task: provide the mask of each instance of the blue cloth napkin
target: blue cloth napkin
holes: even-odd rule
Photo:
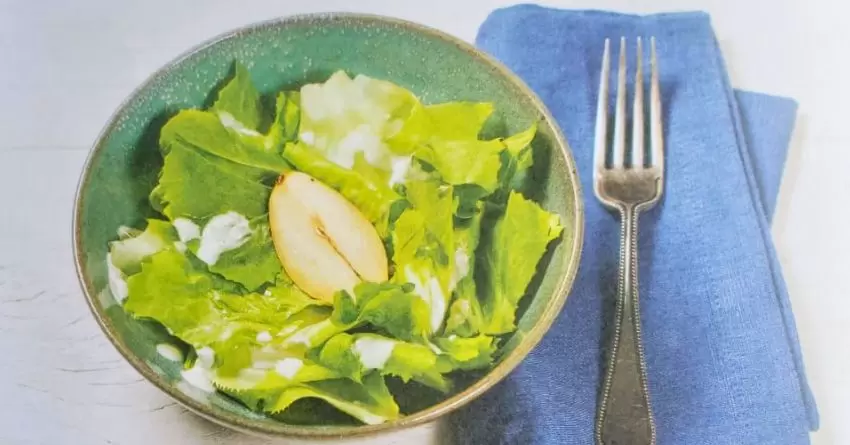
[[[805,378],[792,312],[768,229],[796,111],[795,101],[760,94],[732,92],[708,14],[678,13],[638,16],[592,11],[567,11],[524,5],[494,11],[480,29],[476,44],[515,71],[545,102],[564,131],[577,162],[586,204],[585,244],[578,277],[562,313],[542,342],[509,377],[451,418],[456,444],[591,444],[608,324],[612,317],[618,263],[619,221],[599,206],[593,194],[591,169],[596,97],[604,38],[625,36],[633,44],[636,36],[656,36],[662,87],[667,159],[667,184],[663,202],[640,219],[640,285],[645,348],[659,445],[733,444],[738,445],[808,444],[808,430],[817,428],[817,411]]]

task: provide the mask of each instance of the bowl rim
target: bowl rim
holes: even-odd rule
[[[502,380],[534,349],[548,331],[563,307],[577,275],[584,239],[584,202],[576,165],[568,144],[557,122],[537,94],[517,75],[499,61],[466,41],[438,29],[412,21],[378,14],[347,12],[321,12],[289,15],[252,23],[228,30],[189,48],[153,72],[126,97],[111,115],[96,139],[86,158],[78,183],[74,203],[72,230],[74,261],[78,280],[88,306],[101,329],[123,358],[151,384],[194,413],[215,423],[238,431],[263,437],[282,438],[337,439],[366,436],[398,431],[433,421],[472,401]],[[331,426],[314,426],[262,423],[222,409],[210,408],[169,384],[129,349],[107,317],[83,262],[83,256],[80,236],[84,195],[91,177],[91,168],[95,160],[101,155],[106,139],[118,124],[118,117],[129,108],[138,95],[180,63],[201,51],[230,39],[271,27],[279,27],[308,22],[312,23],[339,20],[349,20],[394,25],[416,33],[425,34],[456,46],[473,58],[483,62],[526,95],[539,114],[552,129],[554,138],[567,165],[568,178],[572,186],[575,209],[573,222],[574,240],[567,254],[567,271],[561,276],[555,289],[555,296],[549,301],[540,318],[517,347],[484,376],[463,391],[425,409],[389,422],[375,425]]]

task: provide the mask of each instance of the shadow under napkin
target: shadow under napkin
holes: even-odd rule
[[[511,68],[539,94],[562,127],[576,159],[587,203],[584,251],[576,283],[561,315],[541,343],[513,373],[486,394],[451,417],[451,430],[455,444],[592,444],[605,324],[611,318],[603,296],[611,293],[617,266],[619,221],[599,206],[593,196],[591,167],[597,83],[604,38],[656,36],[666,121],[667,186],[662,207],[645,214],[641,221],[640,272],[644,337],[659,444],[808,444],[808,430],[817,426],[817,413],[803,373],[793,320],[766,224],[775,198],[796,106],[792,101],[739,93],[739,103],[732,94],[708,16],[699,12],[637,16],[591,11],[566,11],[524,5],[495,11],[480,28],[477,44]],[[737,111],[739,106],[749,128],[742,128]]]

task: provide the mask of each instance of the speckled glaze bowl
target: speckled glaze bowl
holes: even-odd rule
[[[323,14],[289,17],[253,25],[219,36],[184,54],[154,74],[119,107],[95,143],[81,177],[76,203],[73,234],[76,266],[83,291],[98,322],[115,347],[147,380],[196,413],[229,427],[268,436],[346,437],[399,429],[431,421],[457,409],[493,386],[513,369],[540,340],[562,308],[576,275],[582,242],[583,209],[575,165],[565,140],[549,113],[537,96],[506,68],[464,42],[437,31],[419,25],[390,18],[355,14]],[[484,132],[489,137],[523,129],[539,120],[539,133],[535,140],[532,197],[560,215],[566,230],[545,259],[521,306],[517,331],[508,338],[496,365],[487,372],[460,380],[454,393],[435,399],[433,394],[407,394],[398,401],[406,416],[393,422],[368,426],[325,419],[279,419],[252,412],[226,396],[201,392],[181,379],[181,364],[157,354],[157,345],[170,339],[160,326],[128,317],[109,292],[106,262],[107,242],[116,239],[119,226],[143,227],[145,218],[155,217],[147,199],[163,162],[156,146],[160,126],[176,110],[208,103],[210,93],[229,75],[234,59],[246,65],[261,92],[271,93],[284,88],[293,89],[307,82],[323,81],[334,71],[341,69],[395,82],[419,95],[425,103],[458,100],[493,101],[497,110]]]

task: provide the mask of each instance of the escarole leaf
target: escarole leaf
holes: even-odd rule
[[[499,203],[504,203],[507,199],[508,195],[511,190],[520,190],[524,187],[529,170],[533,164],[533,153],[531,144],[537,132],[537,123],[534,123],[527,129],[504,139],[505,150],[501,153],[502,165],[499,171],[499,190],[494,200]]]
[[[444,392],[450,390],[451,384],[438,370],[438,355],[426,345],[405,342],[380,335],[367,333],[355,334],[341,333],[328,340],[317,354],[318,363],[335,370],[358,383],[369,371],[376,370],[383,375],[395,375],[406,382],[412,379]]]
[[[284,144],[296,140],[300,121],[300,93],[296,91],[286,91],[278,94],[275,106],[275,118],[270,128],[268,137],[276,152],[281,152]]]
[[[504,147],[500,141],[496,140],[485,141],[473,140],[455,140],[451,141],[434,141],[428,146],[417,151],[417,157],[427,162],[439,171],[444,181],[452,185],[471,184],[477,185],[489,194],[495,190],[498,184],[498,174],[501,164],[500,154]]]
[[[435,333],[441,328],[451,293],[451,277],[454,265],[454,245],[452,221],[453,205],[452,190],[451,186],[443,186],[431,181],[415,181],[408,184],[407,196],[413,207],[404,211],[395,223],[392,234],[393,258],[396,269],[391,281],[398,284],[409,283],[413,285],[413,293],[417,295],[427,304],[430,314],[430,332]]]
[[[476,252],[479,243],[481,226],[483,215],[483,203],[479,202],[474,216],[467,220],[463,220],[462,225],[456,226],[454,231],[455,243],[455,259],[452,282],[456,284],[454,288],[453,299],[448,312],[445,331],[447,335],[454,334],[463,337],[470,337],[480,332],[483,322],[480,304],[477,294],[477,287],[475,279],[475,270]]]
[[[234,66],[234,77],[222,87],[217,96],[217,100],[213,103],[212,110],[217,114],[228,114],[246,128],[255,131],[259,129],[262,121],[262,109],[259,93],[250,78],[250,74],[242,64],[237,62]]]
[[[179,241],[177,232],[170,222],[154,219],[148,219],[146,227],[144,231],[125,229],[119,232],[119,240],[110,242],[110,258],[113,265],[126,275],[131,275],[140,271],[142,261],[152,255],[164,249],[173,247],[174,243]]]
[[[266,213],[268,197],[271,189],[269,183],[273,180],[266,171],[237,164],[179,143],[175,143],[167,151],[158,184],[151,193],[151,204],[171,220],[182,217],[195,221],[204,221],[215,215],[230,211],[234,211],[250,218]]]
[[[425,106],[417,102],[401,129],[387,141],[396,154],[410,154],[429,164],[438,171],[446,183],[457,186],[475,186],[467,191],[465,205],[475,200],[484,198],[494,192],[503,184],[520,183],[532,160],[528,146],[536,132],[536,124],[521,132],[504,139],[479,140],[478,136],[493,111],[492,103],[454,102]]]
[[[478,135],[486,121],[493,111],[493,105],[489,103],[459,102],[451,102],[442,104],[424,106],[418,103],[413,108],[409,117],[400,131],[389,139],[389,144],[397,154],[411,154],[434,167],[440,174],[445,182],[454,185],[475,184],[481,187],[489,193],[495,190],[501,161],[499,154],[504,148],[500,140],[483,141],[478,139]]]
[[[439,338],[435,340],[435,344],[443,352],[439,357],[442,367],[454,370],[458,369],[463,370],[482,369],[492,365],[496,348],[496,342],[494,338],[486,335],[479,335],[474,337],[466,338],[451,335],[445,338]]]
[[[297,331],[303,325],[317,322],[328,317],[331,310],[305,304],[299,294],[294,291],[288,293],[278,290],[267,295],[252,293],[242,295],[240,287],[206,271],[202,263],[171,248],[155,254],[142,264],[141,272],[127,279],[129,294],[123,308],[136,317],[154,319],[166,327],[174,335],[196,348],[211,347],[218,358],[217,363],[228,372],[250,366],[252,349],[259,347],[263,336],[279,341],[289,332]]]
[[[342,377],[339,373],[302,356],[281,353],[269,360],[257,360],[252,363],[251,367],[240,369],[236,375],[226,375],[216,374],[212,377],[213,383],[217,388],[227,391],[234,392],[245,391],[270,392],[300,383],[311,382]]]
[[[239,247],[222,252],[214,263],[209,265],[209,270],[230,280],[242,284],[247,290],[254,290],[265,284],[272,283],[282,271],[281,265],[276,253],[271,237],[267,215],[262,215],[250,221],[246,239]]]
[[[281,157],[281,146],[286,134],[292,134],[297,121],[292,118],[292,105],[289,100],[278,101],[278,115],[268,134],[260,134],[262,107],[259,96],[243,66],[237,64],[234,77],[221,89],[215,102],[209,110],[184,109],[169,119],[160,131],[159,145],[164,158],[164,165],[157,185],[149,196],[152,207],[172,220],[183,217],[200,223],[217,214],[234,211],[251,218],[264,214],[271,184],[279,173],[291,170],[291,166]]]
[[[333,318],[338,324],[353,326],[367,323],[399,339],[417,342],[423,342],[427,337],[430,331],[430,312],[429,307],[421,297],[411,292],[412,286],[393,283],[373,283],[365,282],[357,285],[354,290],[354,297],[346,292],[337,293],[335,300]]]
[[[492,103],[460,102],[451,102],[433,105],[423,105],[417,101],[412,108],[409,116],[404,122],[402,128],[388,139],[388,143],[392,150],[399,154],[412,154],[419,148],[437,141],[476,140],[480,131],[494,109]]]
[[[362,153],[369,164],[386,171],[391,170],[394,156],[385,142],[386,138],[397,131],[417,100],[409,91],[392,83],[361,75],[351,78],[343,71],[337,71],[323,84],[308,84],[301,88],[301,123],[299,131],[299,140],[315,149],[334,164],[350,169],[354,164],[355,155]]]
[[[277,310],[290,315],[297,313],[310,306],[327,306],[325,301],[312,298],[295,285],[290,277],[282,271],[276,278],[273,285],[266,288],[263,295],[278,303]]]
[[[511,332],[515,327],[514,323],[517,306],[535,273],[539,262],[551,241],[559,236],[563,229],[558,215],[547,212],[534,202],[527,199],[517,192],[511,192],[508,199],[505,213],[494,225],[490,242],[484,252],[483,260],[485,265],[482,269],[486,275],[482,280],[484,287],[480,293],[484,298],[482,304],[484,325],[481,331],[486,334],[496,335]]]
[[[178,233],[169,222],[155,219],[148,219],[146,227],[144,231],[126,227],[122,227],[118,229],[119,239],[109,243],[109,251],[106,256],[106,262],[108,281],[108,287],[113,297],[119,302],[125,301],[129,291],[126,280],[128,276],[140,272],[142,262],[149,257],[165,249],[184,247],[180,242]]]
[[[225,380],[216,378],[215,382],[218,387],[239,400],[252,409],[274,414],[282,412],[295,402],[302,399],[313,398],[323,401],[336,408],[367,424],[379,424],[399,417],[399,408],[386,386],[384,379],[376,372],[364,377],[361,382],[340,378],[332,371],[306,360],[294,360],[290,364],[279,366],[283,374],[277,370],[257,371],[252,384],[246,383],[251,376],[243,376],[235,389],[226,385],[238,380]],[[284,375],[294,371],[296,373],[290,378]],[[303,363],[300,367],[295,363]]]
[[[209,153],[239,164],[272,172],[284,172],[292,169],[282,157],[273,137],[264,135],[243,125],[227,113],[214,114],[210,112],[192,109],[181,111],[167,122],[161,131],[160,142],[164,147],[171,147],[178,144],[182,146]]]
[[[273,413],[281,412],[290,406],[294,402],[303,398],[316,398],[324,401],[340,410],[369,425],[379,424],[399,418],[399,408],[388,389],[384,380],[378,373],[365,376],[361,384],[347,379],[336,379],[319,381],[287,387],[269,399],[265,406],[266,411]]]

